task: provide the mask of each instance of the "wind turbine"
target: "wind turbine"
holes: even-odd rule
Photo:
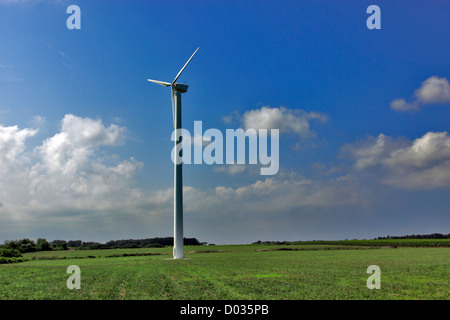
[[[174,153],[174,230],[174,240],[173,255],[174,259],[183,259],[184,257],[183,219],[183,207],[182,184],[182,163],[177,164],[175,160],[176,155]],[[188,85],[182,84],[176,82],[193,57],[197,52],[199,48],[197,48],[190,58],[181,69],[171,83],[156,80],[148,79],[148,81],[167,87],[171,86],[172,109],[174,129],[177,130],[182,128],[181,118],[181,94],[187,92]],[[174,150],[177,150],[177,144],[179,141],[175,140],[175,146]]]

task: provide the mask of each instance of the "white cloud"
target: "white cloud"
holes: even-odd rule
[[[381,160],[389,155],[389,153],[409,143],[404,139],[394,139],[381,133],[376,137],[368,137],[367,139],[350,144],[344,145],[341,149],[341,153],[354,159],[355,161],[355,168],[362,169],[379,165]]]
[[[317,120],[322,123],[327,121],[326,115],[316,112],[309,112],[299,109],[289,109],[282,106],[279,108],[272,108],[268,106],[260,107],[262,108],[247,111],[242,115],[235,111],[227,116],[223,117],[223,121],[227,124],[231,124],[236,121],[240,123],[245,130],[250,129],[258,130],[259,129],[279,129],[281,134],[296,134],[303,138],[307,138],[316,135],[310,128],[310,121]]]
[[[273,108],[264,105],[261,109],[246,111],[242,117],[242,122],[245,129],[252,128],[256,130],[261,129],[280,129],[280,134],[287,133],[292,133],[297,134],[303,138],[307,138],[314,135],[310,128],[310,120],[317,120],[324,123],[327,119],[325,115],[315,112],[308,112],[298,109],[289,109],[285,107]]]
[[[126,129],[113,124],[108,127],[104,126],[100,120],[77,117],[73,115],[66,115],[62,121],[60,132],[42,142],[43,143],[32,150],[26,150],[26,140],[38,132],[34,129],[20,129],[16,126],[8,127],[0,126],[0,201],[3,205],[0,220],[17,219],[33,221],[39,219],[39,215],[57,211],[60,216],[68,211],[91,210],[116,210],[131,200],[134,195],[134,181],[136,173],[143,164],[132,158],[120,161],[116,156],[99,151],[99,146],[114,146],[124,141]]]
[[[402,99],[396,99],[391,102],[390,106],[392,110],[401,112],[406,111],[418,111],[419,109],[419,105],[416,101],[412,103],[408,103],[404,100],[406,99],[400,98]]]
[[[223,215],[219,220],[231,219],[232,222],[235,216],[247,215],[249,220],[254,218],[264,220],[268,215],[273,217],[307,208],[329,208],[335,206],[337,207],[364,203],[362,193],[358,193],[352,181],[335,179],[324,182],[310,180],[295,173],[287,174],[283,173],[269,178],[261,179],[246,185],[235,187],[220,186],[204,191],[192,188],[189,196],[185,197],[186,211],[194,213],[199,212],[207,212],[216,217]]]
[[[343,154],[351,157],[355,162],[355,168],[360,169],[365,169],[370,167],[382,169],[381,181],[386,184],[409,189],[413,188],[424,189],[430,189],[444,187],[450,187],[450,138],[447,132],[429,132],[412,142],[404,139],[398,138],[397,139],[380,134],[377,138],[370,137],[364,141],[344,146],[341,150]]]
[[[228,115],[223,117],[222,119],[224,123],[229,124],[231,124],[236,120],[242,121],[242,117],[236,110],[234,111]]]
[[[450,84],[446,78],[440,78],[436,76],[433,76],[423,82],[421,87],[415,91],[415,95],[421,103],[427,104],[432,103],[445,103],[450,102]]]
[[[212,140],[210,136],[203,136],[199,134],[195,134],[195,135],[191,137],[191,139],[190,144],[194,146],[202,147],[206,146],[212,142]]]
[[[384,179],[385,183],[408,188],[427,188],[450,187],[450,138],[447,132],[428,132],[423,136],[415,140],[410,146],[399,149],[392,152],[389,157],[383,159],[383,164],[389,167],[391,174]]]
[[[86,164],[90,157],[100,145],[111,146],[119,144],[123,142],[126,130],[122,127],[112,124],[106,129],[100,120],[94,120],[87,118],[82,118],[69,114],[62,119],[61,131],[52,137],[44,141],[42,145],[38,148],[43,160],[43,165],[51,172],[75,172],[80,168]]]
[[[36,115],[38,116],[32,116],[31,124],[35,127],[43,127],[46,122],[46,121],[45,117]]]
[[[420,106],[428,104],[435,104],[450,103],[450,84],[446,78],[442,78],[435,76],[433,76],[422,82],[421,87],[415,90],[415,100],[409,103],[403,98],[393,100],[390,105],[392,110],[401,112],[408,111],[419,111]]]
[[[20,167],[24,162],[29,160],[23,153],[25,149],[25,143],[26,139],[33,136],[37,133],[37,129],[23,129],[21,130],[16,126],[5,127],[0,125],[0,172],[2,176],[6,174],[14,167]]]
[[[25,192],[29,186],[28,174],[31,161],[30,156],[30,152],[27,152],[25,143],[27,139],[36,135],[37,130],[31,129],[20,129],[16,126],[5,127],[0,125],[0,203],[2,203],[0,210],[0,226],[2,223],[2,216],[6,214],[10,206],[17,208],[24,202],[28,201],[28,194]],[[11,217],[13,221],[17,217]]]
[[[444,161],[450,160],[450,138],[447,132],[428,132],[423,136],[415,140],[410,146],[393,151],[388,158],[383,160],[387,165],[392,166],[412,167],[417,168],[428,167]]]

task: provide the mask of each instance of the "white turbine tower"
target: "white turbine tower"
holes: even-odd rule
[[[174,153],[174,230],[174,242],[173,255],[174,259],[183,259],[184,257],[183,224],[183,208],[182,185],[182,163],[177,164],[176,160],[176,156]],[[182,128],[181,117],[181,93],[186,93],[189,85],[181,84],[176,82],[199,48],[198,47],[186,63],[181,69],[171,83],[155,80],[147,79],[148,81],[159,84],[166,87],[171,87],[172,107],[174,129],[177,130]],[[180,141],[175,140],[175,146],[174,150],[177,150],[177,143]]]

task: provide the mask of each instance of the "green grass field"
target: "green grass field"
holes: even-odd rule
[[[288,245],[249,245],[185,247],[186,260],[171,260],[171,248],[91,250],[77,250],[28,253],[23,256],[29,260],[24,262],[0,265],[0,299],[44,299],[48,300],[83,299],[107,300],[148,299],[156,300],[185,299],[191,300],[208,299],[234,299],[274,300],[312,299],[450,299],[449,281],[450,247],[375,247],[366,245],[301,243]],[[378,265],[381,270],[381,289],[368,289],[366,283],[368,276],[366,270],[369,265]],[[66,273],[68,265],[78,265],[81,270],[81,289],[67,289],[66,282],[70,274]]]

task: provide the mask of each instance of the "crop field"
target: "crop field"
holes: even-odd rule
[[[202,299],[217,300],[294,300],[299,299],[318,300],[350,300],[433,299],[448,300],[450,296],[449,281],[450,251],[448,240],[443,240],[437,246],[409,243],[405,246],[368,243],[294,243],[283,245],[231,245],[185,246],[185,260],[170,260],[172,247],[154,248],[91,250],[74,250],[24,253],[25,262],[0,264],[0,300],[42,299],[51,300],[198,300]],[[66,272],[69,265],[79,266],[81,273],[81,289],[69,289],[66,283],[71,274]],[[369,289],[366,284],[370,274],[365,271],[371,264],[380,267],[380,289]]]

